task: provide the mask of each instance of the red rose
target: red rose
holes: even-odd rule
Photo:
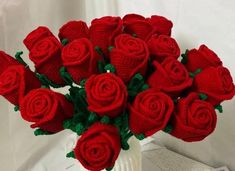
[[[114,166],[116,159],[117,159],[121,149],[120,138],[120,136],[116,127],[112,125],[107,125],[99,123],[96,123],[90,127],[79,139],[76,146],[74,150],[75,156],[85,168],[91,171],[98,171],[102,170],[106,168],[110,168]]]
[[[194,141],[199,141],[203,139],[213,132],[216,126],[217,118],[215,111],[212,105],[209,103],[205,101],[199,99],[199,97],[196,93],[192,93],[185,98],[180,99],[177,104],[176,109],[171,122],[173,129],[170,134],[185,141],[191,142]]]
[[[80,39],[75,40],[64,47],[62,51],[62,58],[63,64],[67,69],[67,70],[70,74],[76,83],[80,84],[79,83],[82,79],[87,78],[93,74],[97,73],[98,72],[97,67],[98,60],[99,58],[95,55],[94,48],[92,44],[89,40],[85,38],[82,38]]]
[[[232,99],[235,94],[235,87],[233,81],[233,80],[228,69],[224,67],[220,66],[218,67],[210,67],[205,69],[194,77],[193,88],[194,91],[205,94],[208,96],[207,101],[211,103],[211,104],[215,106],[219,104],[223,101]]]
[[[12,57],[4,52],[2,51],[0,51],[0,65],[1,63],[0,72],[0,76],[9,66],[14,65],[20,65],[20,63]]]
[[[149,56],[149,52],[146,43],[142,40],[138,38],[135,38],[127,34],[122,34],[115,38],[115,46],[110,53],[110,57],[111,63],[115,67],[117,75],[122,78],[124,82],[128,82],[136,73],[141,73],[139,74],[145,75],[147,68]]]
[[[88,106],[88,110],[95,112],[100,116],[102,116],[106,115],[111,117],[115,117],[121,114],[124,110],[126,106],[127,100],[127,92],[126,88],[124,84],[120,78],[111,73],[104,73],[106,74],[95,75],[91,76],[86,82],[85,86],[87,98]]]
[[[176,59],[170,57],[168,58],[167,58],[160,64],[154,60],[153,65],[155,69],[155,70],[150,76],[147,81],[148,83],[152,88],[159,89],[164,92],[175,98],[175,97],[179,96],[182,91],[183,90],[191,86],[192,84],[192,80],[189,76],[189,74],[183,64],[176,60]]]
[[[43,39],[50,36],[54,36],[53,35],[50,30],[46,27],[41,26],[39,27],[28,34],[26,38],[25,38],[23,42],[29,51],[30,50],[33,48],[34,44]]]
[[[115,17],[107,16],[98,19],[94,19],[91,23],[90,30],[89,29],[90,37],[90,38],[94,46],[99,46],[103,51],[106,55],[108,58],[108,47],[114,44],[114,39],[118,34],[122,33],[122,21],[120,17]]]
[[[211,50],[205,45],[201,45],[198,50],[194,49],[191,50],[187,52],[187,58],[185,66],[191,72],[195,72],[198,68],[203,69],[207,68],[211,66],[215,67],[220,66],[222,66],[222,62],[218,56]]]
[[[62,66],[62,60],[60,55],[62,46],[58,40],[56,38],[52,37],[47,37],[37,42],[31,50],[29,55],[30,59],[34,62],[36,70],[41,74],[43,74],[46,76],[55,83],[59,84],[63,84],[64,82],[60,76],[60,72],[59,71]]]
[[[142,16],[137,14],[128,14],[123,17],[124,28],[124,32],[132,35],[134,34],[138,36],[136,37],[143,39],[143,40],[147,40],[152,36],[150,35],[154,34],[154,29],[152,25]]]
[[[55,133],[60,131],[63,130],[63,121],[68,118],[72,117],[73,113],[73,105],[67,101],[64,95],[55,92],[49,89],[44,88],[40,88],[38,89],[32,90],[32,91],[28,93],[20,103],[20,107],[21,115],[23,119],[30,122],[34,122],[35,123],[31,125],[31,128],[35,128],[38,127],[45,131],[51,132]]]
[[[161,62],[166,58],[170,56],[176,59],[180,56],[180,49],[176,41],[172,38],[168,36],[164,35],[159,35],[161,36],[155,35],[153,35],[147,43],[149,48],[150,54],[153,60],[158,60],[156,61]]]
[[[59,35],[58,35],[60,39],[60,40],[67,39],[70,43],[73,40],[80,38],[88,38],[89,36],[89,31],[86,23],[82,21],[71,21],[67,23],[62,26],[59,31]]]
[[[164,129],[166,126],[170,118],[174,108],[174,106],[173,102],[170,97],[163,93],[159,91],[152,89],[148,89],[138,94],[135,99],[132,105],[129,106],[130,117],[129,122],[130,127],[131,131],[135,134],[140,134],[144,133],[146,137],[152,135],[158,131]]]
[[[171,34],[171,30],[173,26],[173,23],[169,20],[166,18],[162,16],[152,15],[154,16],[150,16],[152,17],[147,20],[151,23],[150,24],[154,27],[154,32],[159,35],[161,35],[161,34],[170,36]]]
[[[24,96],[30,91],[33,89],[39,88],[41,85],[41,84],[33,72],[28,69],[27,69],[22,65],[15,65],[13,66],[9,66],[0,76],[0,95],[4,96],[8,101],[15,105],[19,105],[19,103]]]

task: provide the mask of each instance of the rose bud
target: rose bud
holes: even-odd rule
[[[97,65],[99,57],[97,57],[95,51],[94,53],[94,48],[91,42],[86,38],[83,38],[75,40],[64,47],[62,51],[62,56],[63,66],[65,66],[75,82],[79,84],[81,80],[87,78],[93,74],[98,73],[98,70]]]
[[[217,118],[215,111],[212,105],[209,103],[205,101],[199,99],[199,96],[195,93],[191,93],[186,97],[179,100],[178,101],[175,111],[172,118],[171,123],[173,127],[173,130],[169,133],[172,135],[185,141],[186,141],[190,142],[203,140],[206,137],[213,132],[216,126]]]
[[[37,72],[46,76],[55,83],[60,85],[64,83],[64,82],[60,76],[60,72],[59,71],[62,66],[61,51],[62,46],[60,42],[54,37],[47,37],[37,42],[32,49],[31,49],[29,54],[30,60],[34,62]]]
[[[174,98],[178,97],[183,90],[191,86],[193,81],[192,82],[192,78],[190,78],[189,74],[183,64],[178,61],[174,58],[168,57],[160,64],[154,60],[153,65],[155,69],[155,70],[150,76],[147,81],[147,82],[150,86],[151,87],[155,89],[159,89]]]
[[[87,98],[88,106],[88,110],[92,111],[96,113],[100,116],[104,116],[105,115],[111,117],[115,117],[123,113],[124,110],[126,106],[127,100],[127,91],[125,85],[121,79],[113,74],[114,73],[104,73],[106,74],[95,75],[91,76],[87,81],[86,80],[85,87]]]
[[[58,35],[61,41],[64,39],[66,39],[70,42],[76,39],[81,38],[88,38],[89,36],[89,30],[86,23],[82,21],[69,21],[69,22],[63,25],[59,30],[59,35]]]
[[[162,16],[153,15],[153,16],[150,17],[152,18],[148,18],[148,20],[153,27],[154,27],[154,32],[159,35],[166,35],[170,36],[171,34],[171,30],[173,26],[173,23],[169,20],[166,18]]]
[[[222,66],[222,62],[218,56],[211,50],[205,45],[201,45],[197,51],[197,49],[193,49],[187,52],[187,57],[185,65],[189,72],[194,72],[198,69],[203,69],[207,68],[211,66],[215,67],[220,66]]]
[[[145,75],[147,68],[149,56],[149,52],[147,46],[147,44],[142,40],[138,38],[135,38],[127,34],[122,34],[118,36],[117,36],[115,40],[115,46],[110,53],[110,57],[111,63],[115,67],[117,75],[125,82],[127,82],[137,73],[141,73],[139,74]]]
[[[73,107],[72,103],[68,102],[65,97],[64,95],[55,92],[49,89],[44,88],[40,88],[31,91],[24,97],[20,104],[20,109],[22,118],[27,121],[30,122],[34,122],[31,126],[31,128],[36,128],[38,127],[43,130],[46,131],[53,133],[59,132],[59,131],[63,130],[63,122],[64,120],[72,117],[73,113]]]
[[[0,72],[0,76],[9,66],[14,65],[20,65],[20,63],[12,57],[4,52],[2,51],[0,51],[0,65],[1,63]]]
[[[135,99],[133,103],[134,104],[129,105],[130,118],[129,120],[130,130],[135,134],[144,134],[146,138],[147,137],[152,135],[158,131],[163,129],[166,127],[174,108],[174,104],[171,98],[167,95],[157,90],[152,89],[148,89],[138,94]]]
[[[47,37],[53,36],[53,35],[50,30],[46,27],[41,26],[39,27],[28,34],[26,38],[25,38],[23,42],[29,51],[30,50],[33,48],[34,44],[43,39]]]
[[[105,54],[107,58],[108,57],[108,47],[113,45],[114,43],[114,39],[118,34],[122,33],[122,21],[120,17],[116,17],[106,16],[98,19],[94,19],[91,23],[90,30],[89,28],[90,39],[92,42],[94,46],[99,46]]]
[[[83,166],[85,168],[91,171],[98,171],[102,170],[106,168],[111,168],[114,166],[116,159],[117,159],[121,149],[120,138],[120,136],[118,130],[115,126],[111,125],[107,125],[99,123],[96,123],[90,127],[78,140],[78,141],[74,150],[75,158],[79,160],[79,161]]]
[[[33,89],[39,88],[41,85],[40,81],[36,78],[35,74],[27,68],[26,68],[22,65],[16,65],[12,66],[8,66],[8,67],[0,76],[0,95],[4,96],[7,100],[13,104],[18,106],[21,100],[27,93]]]
[[[142,16],[137,14],[128,14],[123,17],[124,31],[124,32],[132,35],[136,35],[139,38],[143,40],[147,40],[152,36],[150,35],[154,34],[154,29],[152,25]]]
[[[157,61],[161,63],[166,58],[170,56],[176,59],[180,56],[180,49],[177,43],[174,39],[170,37],[165,35],[161,35],[159,36],[155,34],[156,35],[153,35],[147,43],[149,48],[150,54],[152,59]]]
[[[194,77],[193,85],[192,89],[197,92],[205,94],[208,98],[206,100],[212,104],[213,106],[217,106],[218,105],[223,101],[232,99],[235,94],[235,87],[233,81],[233,80],[228,69],[224,67],[220,66],[216,67],[210,67],[203,70]]]

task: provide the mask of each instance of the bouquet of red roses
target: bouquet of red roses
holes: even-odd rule
[[[219,57],[204,44],[197,49],[186,50],[182,55],[176,40],[171,37],[172,22],[161,16],[154,15],[148,18],[135,14],[128,14],[122,18],[108,16],[93,20],[89,28],[84,21],[71,21],[62,26],[59,31],[59,41],[48,28],[41,26],[34,30],[24,39],[24,43],[29,51],[29,58],[34,64],[35,70],[31,71],[29,67],[21,57],[23,52],[17,52],[14,58],[1,51],[0,56],[0,94],[6,98],[9,102],[15,105],[15,111],[20,110],[23,119],[32,123],[31,128],[38,128],[34,131],[34,135],[44,135],[53,134],[68,128],[80,136],[75,147],[67,156],[77,158],[85,168],[94,171],[105,169],[111,170],[121,150],[129,150],[128,139],[133,136],[140,140],[162,130],[177,138],[190,142],[202,140],[215,130],[217,119],[215,109],[222,113],[221,101],[232,99],[235,94],[235,88],[232,78],[228,69],[224,67]],[[62,87],[67,87],[68,93],[64,95],[55,90]]]

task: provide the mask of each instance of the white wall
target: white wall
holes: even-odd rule
[[[122,15],[133,12],[142,14],[148,16],[155,14],[163,15],[174,21],[173,35],[179,43],[183,52],[187,48],[198,47],[203,42],[216,51],[223,61],[224,65],[229,68],[235,81],[235,1],[231,0],[158,0],[59,0],[0,0],[0,49],[5,50],[13,55],[18,50],[24,50],[27,58],[27,52],[23,46],[22,41],[26,34],[38,25],[47,25],[56,35],[58,29],[64,22],[74,19],[81,19],[89,21],[93,18],[105,15]],[[234,129],[235,121],[235,99],[224,104],[224,114],[218,114],[218,122],[216,131],[204,141],[197,143],[185,143],[162,133],[155,134],[155,138],[171,149],[178,152],[206,163],[212,166],[216,166],[227,165],[231,170],[235,170],[235,133]],[[17,168],[24,164],[26,160],[30,158],[30,154],[35,153],[43,146],[48,143],[56,143],[57,138],[45,138],[40,140],[32,135],[32,130],[30,130],[27,124],[21,120],[17,113],[13,112],[13,106],[9,105],[9,110],[6,102],[0,97],[0,170],[11,170],[11,168]]]

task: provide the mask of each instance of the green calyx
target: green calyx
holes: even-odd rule
[[[187,48],[184,54],[181,54],[182,59],[181,62],[182,64],[186,64],[188,61],[188,56],[187,55],[189,51]]]
[[[145,137],[145,135],[143,134],[135,134],[135,137],[139,140],[143,140]]]
[[[114,47],[115,46],[109,46],[108,49],[110,53]]]
[[[63,39],[61,42],[63,46],[67,45],[69,41],[67,40],[69,39]]]
[[[100,121],[101,123],[105,124],[109,124],[110,122],[110,118],[107,116],[103,116]]]
[[[200,93],[198,94],[200,99],[203,100],[205,100],[209,97],[207,95],[203,93]]]
[[[113,167],[107,168],[106,167],[106,171],[111,171],[112,170],[114,166]]]
[[[173,131],[173,126],[171,124],[167,124],[167,126],[162,130],[167,133],[171,133],[172,129]]]
[[[115,73],[115,67],[111,64],[107,64],[104,68],[106,71],[107,72]]]
[[[19,111],[19,106],[15,106],[14,109],[15,112]]]
[[[36,136],[43,135],[49,135],[53,134],[53,133],[46,131],[45,131],[41,129],[36,129],[34,132],[35,137]]]
[[[74,151],[72,151],[66,154],[67,159],[68,158],[74,158],[75,160],[75,155]]]
[[[189,75],[192,79],[193,78],[198,74],[202,72],[202,69],[198,68],[200,69],[198,69],[194,72],[190,72]]]
[[[221,104],[220,104],[216,106],[215,105],[215,109],[216,109],[220,112],[218,113],[223,113],[223,108]]]
[[[87,79],[82,79],[84,80],[81,80],[79,85],[83,87],[85,87],[85,82],[86,84]]]
[[[135,34],[132,34],[132,37],[137,38],[137,34],[133,33]]]

